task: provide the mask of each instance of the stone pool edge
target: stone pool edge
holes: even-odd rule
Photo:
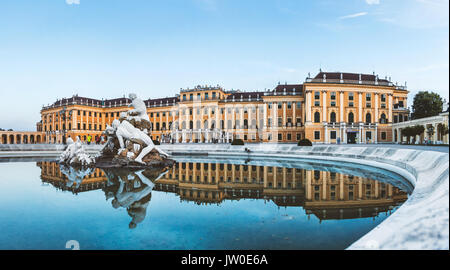
[[[382,145],[378,147],[347,147],[343,145],[320,145],[309,147],[300,147],[295,145],[277,144],[250,144],[242,146],[233,146],[226,144],[167,144],[159,146],[168,153],[178,155],[206,155],[212,157],[224,157],[249,158],[253,157],[296,158],[348,162],[376,167],[395,172],[403,177],[414,186],[414,190],[407,201],[396,211],[381,223],[346,249],[352,250],[373,249],[449,249],[449,154],[435,151],[410,149],[392,148]],[[0,152],[0,157],[47,156],[57,156],[61,151],[52,148],[53,151]],[[98,147],[92,147],[89,152],[94,153],[98,151]]]
[[[348,162],[376,167],[394,172],[402,176],[414,186],[414,190],[405,203],[389,217],[361,238],[349,246],[348,250],[386,249],[393,250],[405,249],[424,250],[449,249],[449,154],[433,151],[409,149],[395,149],[384,146],[378,148],[368,147],[323,146],[301,147],[293,145],[274,144],[268,145],[249,145],[242,146],[220,145],[197,145],[193,147],[186,145],[160,145],[164,150],[177,155],[207,155],[211,157],[225,157],[252,158],[260,157],[297,158]]]

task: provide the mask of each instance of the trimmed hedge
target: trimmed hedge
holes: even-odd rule
[[[231,145],[244,145],[244,143],[242,139],[236,139],[232,141]]]
[[[303,139],[298,142],[298,146],[312,146],[312,142],[308,139]]]
[[[160,145],[160,142],[155,140],[152,140],[154,145]]]

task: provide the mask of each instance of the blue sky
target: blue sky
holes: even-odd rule
[[[116,98],[133,91],[144,99],[176,95],[180,89],[201,84],[221,85],[227,89],[240,89],[244,91],[271,89],[279,82],[302,83],[308,74],[315,75],[319,70],[370,73],[375,72],[382,77],[390,76],[394,82],[406,83],[410,91],[410,103],[416,91],[427,90],[436,92],[448,100],[449,80],[449,0],[318,0],[314,1],[288,0],[168,0],[162,1],[142,0],[1,0],[0,5],[0,90],[3,103],[0,109],[0,127],[18,130],[34,130],[42,105],[52,103],[58,98],[69,97],[75,94],[96,98]]]

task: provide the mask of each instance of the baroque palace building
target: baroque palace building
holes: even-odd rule
[[[232,90],[226,90],[219,86],[198,86],[192,89],[180,89],[180,93],[173,97],[144,100],[152,126],[152,139],[164,142],[228,142],[235,138],[250,142],[296,142],[305,137],[315,143],[380,143],[393,141],[392,123],[408,121],[410,111],[406,108],[408,91],[405,86],[400,86],[386,78],[381,80],[377,75],[320,71],[315,77],[309,77],[301,84],[279,84],[272,90],[256,92],[248,92]],[[41,141],[48,143],[61,143],[69,136],[75,139],[77,135],[84,142],[90,134],[95,142],[96,137],[102,136],[102,131],[123,112],[127,111],[131,102],[127,97],[103,100],[74,96],[59,100],[48,106],[44,106],[41,111],[41,121],[36,125],[41,131]],[[9,141],[9,137],[3,138]]]

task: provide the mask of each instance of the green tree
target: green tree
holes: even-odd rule
[[[442,112],[443,106],[443,101],[439,94],[432,92],[425,91],[421,91],[416,94],[413,101],[412,110],[412,119],[418,119],[437,115]]]

